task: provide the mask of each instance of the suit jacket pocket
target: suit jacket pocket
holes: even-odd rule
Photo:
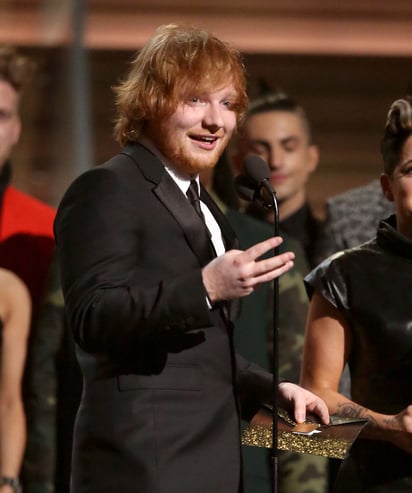
[[[160,374],[156,375],[139,375],[133,374],[121,375],[117,376],[118,382],[119,391],[141,390],[148,389],[190,391],[197,391],[201,390],[201,373],[199,367],[186,365],[188,366],[166,366]]]

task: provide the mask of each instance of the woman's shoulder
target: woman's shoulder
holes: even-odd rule
[[[359,245],[345,250],[336,252],[324,260],[307,275],[304,280],[307,292],[310,299],[312,297],[314,290],[318,291],[335,306],[346,306],[348,291],[353,284],[356,284],[360,272],[367,270],[372,267],[377,265],[374,258],[379,249],[375,238]]]
[[[12,290],[17,289],[23,291],[28,291],[26,286],[22,279],[16,274],[12,271],[4,268],[0,268],[0,290]]]
[[[331,266],[336,267],[347,264],[347,263],[358,262],[367,257],[380,253],[381,248],[378,245],[376,237],[375,237],[365,242],[347,249],[341,250],[334,253],[322,261],[314,270],[319,269],[323,271]]]
[[[3,321],[10,311],[19,309],[23,310],[24,307],[30,307],[31,301],[29,291],[24,282],[13,272],[7,269],[0,268],[0,317]]]

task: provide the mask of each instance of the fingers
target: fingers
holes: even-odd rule
[[[330,421],[330,417],[328,409],[326,403],[321,399],[314,394],[302,388],[302,392],[297,394],[295,398],[295,408],[294,413],[296,422],[300,423],[305,421],[307,412],[315,413],[321,420],[323,424],[328,424]]]
[[[239,258],[235,259],[239,267],[239,278],[242,282],[243,288],[255,287],[263,283],[273,280],[292,268],[294,264],[294,258],[295,256],[293,252],[286,252],[286,253],[266,259],[245,264],[241,262],[245,259]]]
[[[330,418],[327,406],[324,401],[311,392],[295,384],[287,382],[282,382],[279,386],[280,395],[287,401],[285,402],[293,403],[294,409],[294,418],[297,423],[301,423],[305,421],[307,412],[312,412],[319,416],[323,424],[327,424],[330,422]]]
[[[254,245],[240,254],[237,260],[241,264],[246,265],[250,263],[254,265],[253,275],[258,276],[264,274],[282,266],[290,260],[294,260],[295,256],[293,252],[287,252],[267,258],[259,260],[259,258],[270,250],[280,245],[283,241],[282,237],[271,237],[269,239]]]
[[[253,288],[253,289],[257,287],[261,284],[271,281],[276,278],[280,276],[292,268],[294,264],[293,260],[289,260],[278,267],[271,269],[260,274],[253,271],[249,276],[241,278],[242,288],[246,289]]]
[[[288,270],[293,264],[295,256],[294,252],[288,252],[272,257],[268,259],[261,260],[254,263],[253,274],[256,278],[263,276],[277,270],[281,270],[284,271],[284,269]],[[277,277],[276,275],[273,277]]]
[[[327,406],[325,402],[319,398],[315,396],[316,398],[313,403],[308,404],[307,409],[307,411],[310,411],[316,414],[320,417],[323,424],[329,424],[330,422],[330,417],[329,412]]]
[[[294,414],[294,416],[296,423],[302,423],[305,421],[306,417],[306,407],[304,399],[297,398],[295,401]]]
[[[257,259],[263,255],[270,250],[280,245],[283,241],[282,237],[276,236],[278,237],[272,237],[262,242],[256,244],[251,247],[243,252],[243,256],[249,261],[253,261]]]

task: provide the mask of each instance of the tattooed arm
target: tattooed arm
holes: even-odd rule
[[[385,415],[363,407],[338,392],[340,378],[351,349],[351,334],[346,320],[341,313],[319,294],[315,292],[311,301],[307,319],[301,378],[301,385],[318,395],[328,404],[329,413],[347,417],[361,417],[369,420],[361,435],[364,438],[389,441],[412,454],[412,405],[396,415]]]

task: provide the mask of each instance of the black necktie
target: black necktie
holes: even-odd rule
[[[203,215],[200,204],[200,200],[198,188],[198,184],[197,184],[196,180],[191,180],[190,185],[186,193],[189,200],[199,216],[200,216],[203,222],[205,223],[204,215]]]
[[[198,215],[201,219],[208,238],[208,245],[207,249],[210,253],[208,260],[209,261],[215,257],[216,257],[216,252],[213,244],[211,239],[211,235],[206,223],[200,204],[199,189],[196,180],[191,180],[190,185],[186,193],[187,197]]]

